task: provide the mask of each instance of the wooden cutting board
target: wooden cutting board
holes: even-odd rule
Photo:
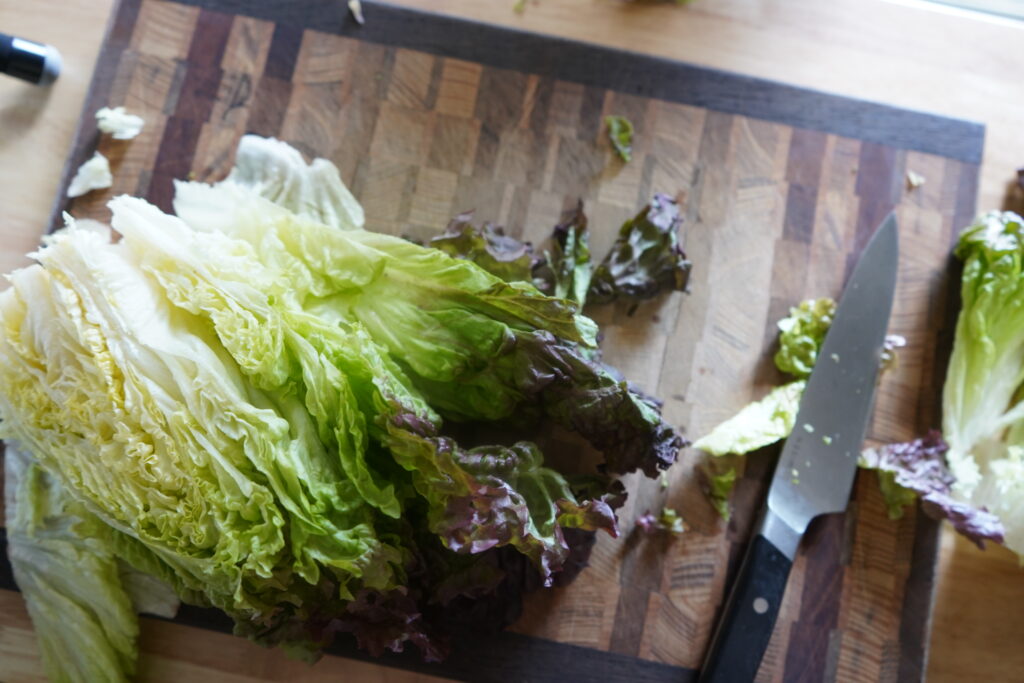
[[[695,438],[782,380],[771,362],[774,322],[803,297],[838,295],[848,271],[879,220],[895,208],[900,222],[901,272],[891,331],[908,337],[898,367],[882,379],[870,439],[907,440],[938,424],[939,392],[953,321],[947,258],[954,233],[972,217],[983,135],[981,126],[646,57],[380,5],[366,5],[367,26],[354,27],[341,0],[186,0],[122,0],[110,28],[64,180],[97,148],[112,160],[114,188],[56,206],[79,217],[108,218],[105,202],[119,192],[145,196],[169,211],[173,178],[220,179],[230,169],[237,139],[246,132],[279,137],[309,155],[331,158],[364,206],[371,229],[421,237],[437,234],[453,214],[473,208],[478,219],[504,223],[512,234],[542,243],[564,207],[583,197],[592,228],[594,254],[603,254],[621,223],[658,191],[678,196],[685,206],[685,246],[694,266],[690,292],[638,305],[588,309],[605,331],[605,357],[645,389],[665,399],[665,418]],[[600,537],[589,567],[571,586],[534,595],[511,633],[459,643],[447,664],[426,666],[411,654],[380,659],[385,664],[472,681],[684,681],[694,676],[764,493],[777,450],[769,448],[741,462],[732,521],[723,523],[700,494],[693,469],[703,456],[688,450],[668,473],[668,486],[630,476],[630,499],[620,516],[627,533],[637,515],[669,505],[680,511],[692,529],[678,540]],[[815,522],[798,557],[758,681],[918,681],[924,676],[938,526],[914,509],[898,520],[888,520],[873,473],[860,473],[848,513]],[[101,106],[123,105],[147,119],[143,135],[127,144],[98,138],[92,113]],[[601,120],[608,114],[628,115],[637,129],[633,162],[624,165],[611,152]],[[230,628],[216,613],[186,608],[178,620],[198,628]],[[925,185],[910,191],[904,182],[908,169],[926,177]],[[336,654],[365,659],[347,640],[334,648]],[[1,566],[0,585],[12,585]]]

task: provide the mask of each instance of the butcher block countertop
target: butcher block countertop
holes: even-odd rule
[[[987,130],[978,191],[978,209],[997,208],[1018,166],[1024,165],[1024,92],[1020,87],[1024,50],[1024,24],[965,13],[926,3],[870,0],[697,0],[686,8],[605,0],[534,0],[518,15],[511,0],[392,0],[396,4],[628,50],[833,93],[983,123]],[[25,256],[47,227],[59,181],[114,0],[35,0],[29,3],[0,3],[0,31],[59,46],[65,62],[64,73],[52,89],[34,88],[8,78],[0,81],[0,272],[26,264]],[[1018,681],[1024,666],[1024,651],[1018,643],[1024,624],[1024,574],[1013,554],[999,547],[981,551],[946,528],[942,532],[927,674],[928,681]],[[332,657],[311,668],[231,636],[145,619],[141,642],[143,680],[217,681],[300,680],[404,681],[431,680],[428,676]],[[0,682],[42,680],[30,622],[18,594],[0,590]]]

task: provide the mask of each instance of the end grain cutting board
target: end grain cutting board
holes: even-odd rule
[[[514,235],[541,242],[565,207],[583,197],[591,221],[595,253],[604,253],[620,223],[658,191],[678,196],[686,207],[685,246],[694,265],[690,292],[639,305],[592,309],[606,333],[605,356],[645,389],[665,399],[665,416],[685,433],[696,437],[780,380],[770,358],[774,322],[803,297],[838,295],[848,271],[880,218],[895,208],[900,225],[901,269],[891,331],[908,337],[897,368],[883,378],[870,439],[903,441],[937,425],[941,376],[952,325],[947,261],[953,235],[972,217],[983,134],[981,126],[636,55],[376,4],[366,7],[367,26],[354,27],[341,0],[302,2],[283,0],[121,0],[101,56],[66,177],[99,146],[114,166],[114,188],[57,206],[75,215],[107,219],[106,200],[118,193],[136,193],[169,210],[173,178],[220,179],[230,167],[237,139],[246,132],[279,137],[308,154],[333,160],[365,208],[371,229],[423,237],[438,233],[453,214],[473,208],[478,219],[504,223]],[[768,448],[742,462],[732,521],[722,523],[700,493],[692,469],[700,456],[687,450],[669,473],[669,487],[632,478],[622,526],[647,510],[673,505],[694,528],[678,540],[600,537],[589,568],[569,587],[534,595],[512,633],[460,643],[447,664],[423,665],[414,654],[384,657],[380,663],[473,681],[685,681],[695,675],[778,451]],[[912,509],[901,520],[888,520],[873,473],[860,473],[848,513],[818,520],[803,544],[758,681],[918,681],[924,675],[938,525]],[[147,119],[143,134],[128,144],[98,139],[92,113],[103,106],[123,105]],[[637,126],[633,162],[622,165],[610,150],[602,122],[604,114],[626,114]],[[230,625],[205,610],[185,609],[178,620],[199,627],[226,629]],[[928,180],[911,192],[903,184],[908,169]],[[365,659],[347,640],[334,653]]]

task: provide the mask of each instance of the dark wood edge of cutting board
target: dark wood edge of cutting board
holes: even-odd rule
[[[366,26],[359,26],[348,13],[347,4],[338,0],[174,0],[182,4],[376,42],[574,82],[838,135],[976,164],[982,160],[985,132],[983,124],[900,108],[651,56],[365,0]],[[51,218],[52,229],[61,226],[61,214],[69,202],[63,194],[74,172],[95,148],[99,133],[91,123],[94,112],[107,103],[116,70],[112,68],[126,49],[142,0],[117,1],[83,110],[83,123],[76,134]]]
[[[981,124],[859,100],[648,56],[373,2],[363,2],[368,24],[361,28],[349,18],[345,2],[333,0],[173,0],[179,3],[397,46],[555,78],[800,127],[978,164],[982,155],[985,131]],[[531,681],[563,680],[559,672],[567,657],[573,659],[575,672],[610,681],[684,681],[693,676],[694,671],[621,655],[505,632],[470,643],[463,640],[445,665],[425,665],[414,652],[374,659],[347,641],[332,647],[331,654],[383,663],[437,675],[500,681],[514,680],[528,674]],[[919,514],[913,549],[913,569],[907,584],[901,623],[899,681],[922,680],[926,658],[940,524]],[[60,186],[51,221],[52,228],[59,227],[68,201],[63,194],[74,172],[95,150],[100,135],[92,123],[94,112],[108,103],[118,60],[129,43],[142,0],[120,0],[114,9]],[[230,633],[230,622],[216,611],[185,607],[176,622]],[[0,589],[16,589],[6,555],[6,534],[0,528]],[[480,679],[481,671],[493,671],[494,679]],[[946,319],[955,322],[955,309]],[[939,373],[946,363],[935,364]]]
[[[660,99],[829,133],[973,163],[981,162],[985,127],[981,124],[865,101],[652,56],[365,0],[366,25],[360,27],[348,13],[347,4],[336,0],[174,0],[179,2],[225,13],[247,15],[284,24],[471,61],[489,66],[526,72],[645,97]]]

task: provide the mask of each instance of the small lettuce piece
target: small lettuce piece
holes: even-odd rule
[[[713,462],[709,462],[697,469],[700,476],[702,490],[715,509],[725,521],[729,521],[731,517],[731,512],[729,504],[729,499],[735,486],[737,475],[735,467],[729,467],[720,472]]]
[[[655,194],[650,204],[622,226],[611,250],[595,270],[590,284],[588,299],[595,303],[606,303],[621,298],[639,300],[653,298],[664,290],[685,291],[688,282],[691,265],[680,246],[678,232],[682,219],[678,204],[666,194]]]
[[[82,196],[95,189],[103,189],[111,187],[113,179],[108,159],[97,150],[91,158],[80,166],[68,187],[67,196],[71,198]]]
[[[956,480],[946,466],[945,455],[949,448],[938,431],[933,430],[927,436],[905,443],[890,444],[862,451],[859,463],[861,467],[878,470],[882,490],[891,519],[899,519],[903,514],[903,507],[919,496],[926,514],[939,519],[948,519],[956,530],[982,547],[985,539],[1002,544],[1006,530],[999,518],[983,507],[976,507],[954,497],[953,486]]]
[[[656,517],[649,511],[637,519],[637,527],[647,534],[652,535],[659,532],[667,533],[673,536],[678,536],[684,533],[688,528],[683,519],[674,508],[664,507],[661,513]]]
[[[616,152],[624,162],[630,162],[632,159],[632,144],[634,132],[634,127],[632,123],[628,118],[618,115],[605,116],[605,123],[607,127],[609,138]]]
[[[574,301],[581,307],[585,304],[590,283],[593,275],[586,216],[583,211],[583,204],[580,200],[575,207],[567,211],[558,225],[554,227],[552,253],[548,257],[554,281],[553,292],[555,297]]]
[[[886,503],[888,517],[892,520],[900,520],[904,515],[906,506],[913,505],[917,499],[917,493],[912,489],[901,486],[897,481],[895,472],[883,470],[878,470],[878,477],[881,494]],[[864,464],[858,464],[866,469],[872,469]]]
[[[900,335],[888,334],[884,339],[881,357],[881,373],[894,368],[898,366],[898,349],[905,347],[907,343],[906,338]]]
[[[807,379],[817,360],[817,356],[835,314],[836,302],[830,298],[819,298],[803,301],[796,307],[790,309],[790,315],[778,322],[780,347],[774,358],[776,366],[782,371],[795,376],[800,379]]]
[[[535,255],[529,242],[522,242],[505,234],[503,228],[488,222],[478,228],[472,224],[472,212],[466,212],[458,215],[450,222],[445,233],[429,240],[429,246],[436,248],[451,256],[472,261],[485,270],[507,282],[521,281],[532,282],[534,269],[541,259]]]
[[[695,442],[693,447],[716,456],[731,454],[745,454],[769,445],[787,437],[793,428],[801,397],[806,384],[805,380],[798,380],[775,388],[762,399],[747,405],[734,416],[715,427],[711,432]]]
[[[136,137],[141,131],[144,125],[144,119],[140,116],[127,113],[123,106],[114,108],[104,107],[96,112],[97,126],[100,131],[111,135],[114,140],[127,140]]]

